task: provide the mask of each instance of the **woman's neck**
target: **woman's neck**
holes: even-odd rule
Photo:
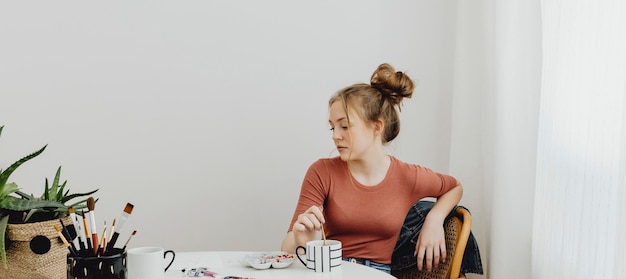
[[[391,159],[389,155],[385,154],[383,150],[382,152],[378,152],[360,160],[351,160],[347,162],[348,169],[353,177],[355,179],[360,183],[367,186],[374,186],[379,184],[385,177],[391,163]]]

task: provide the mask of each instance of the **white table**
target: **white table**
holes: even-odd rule
[[[201,267],[205,267],[222,275],[249,277],[257,279],[305,279],[310,278],[314,279],[359,278],[359,279],[366,278],[370,279],[382,278],[396,278],[386,273],[360,264],[343,261],[340,269],[327,273],[317,273],[308,269],[296,258],[294,262],[289,267],[281,269],[276,269],[272,268],[264,270],[258,270],[243,264],[241,261],[246,255],[259,252],[233,251],[212,251],[210,252],[177,252],[175,260],[166,273],[166,278],[187,278],[181,270]],[[200,278],[211,278],[209,277],[197,277]]]

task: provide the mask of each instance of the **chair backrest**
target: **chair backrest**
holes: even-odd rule
[[[444,228],[447,253],[446,262],[439,264],[438,268],[433,270],[432,272],[420,271],[415,268],[406,269],[392,275],[400,279],[451,279],[466,278],[460,273],[460,269],[464,253],[470,233],[472,220],[471,215],[468,210],[462,207],[458,207],[453,217],[448,219],[444,224]]]
[[[457,235],[456,245],[455,252],[452,257],[451,266],[449,270],[447,278],[450,279],[466,278],[460,271],[464,253],[470,234],[472,222],[472,217],[470,213],[466,208],[462,207],[458,207],[455,215],[452,219],[453,219],[460,224],[460,228]]]

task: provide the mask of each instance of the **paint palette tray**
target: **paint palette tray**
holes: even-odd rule
[[[295,255],[284,252],[268,252],[266,253],[257,253],[246,255],[244,260],[244,264],[253,268],[258,269],[281,268],[285,268],[292,264],[295,258]]]

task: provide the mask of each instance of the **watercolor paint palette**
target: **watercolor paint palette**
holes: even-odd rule
[[[256,269],[282,268],[285,268],[292,264],[295,258],[295,255],[284,252],[268,252],[266,253],[260,253],[248,254],[243,261],[245,265],[249,266]]]

